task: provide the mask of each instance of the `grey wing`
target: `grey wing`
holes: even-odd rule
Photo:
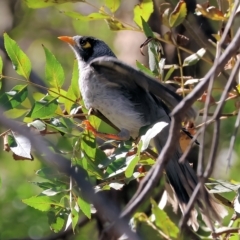
[[[133,88],[137,86],[141,87],[150,93],[161,99],[169,108],[171,111],[183,98],[177,94],[168,87],[166,85],[168,84],[163,84],[151,77],[146,75],[142,72],[131,67],[127,65],[115,58],[111,57],[98,57],[89,64],[100,74],[110,74],[113,76],[117,75],[122,77],[115,78],[114,81],[120,80],[122,85],[124,85],[129,88]],[[186,119],[193,119],[196,117],[196,113],[192,107],[186,113]]]

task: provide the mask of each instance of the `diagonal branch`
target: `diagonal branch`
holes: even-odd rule
[[[41,160],[48,165],[56,168],[60,171],[68,176],[73,178],[76,182],[81,191],[86,198],[94,205],[98,212],[99,216],[103,216],[107,218],[110,222],[114,222],[118,223],[113,226],[114,234],[120,236],[125,233],[129,238],[129,239],[138,240],[140,239],[137,234],[131,231],[128,225],[128,219],[119,219],[119,212],[116,207],[111,200],[104,197],[95,193],[92,184],[88,180],[87,174],[85,170],[78,166],[71,166],[71,161],[62,156],[52,152],[47,145],[43,140],[41,136],[32,133],[28,127],[22,126],[17,122],[7,118],[4,115],[4,111],[2,107],[0,107],[0,125],[4,126],[13,130],[17,132],[22,135],[26,136],[30,141],[35,150],[40,153],[44,153],[44,158]]]
[[[193,104],[203,93],[206,89],[209,81],[212,77],[216,78],[230,58],[236,53],[240,46],[240,28],[233,39],[219,59],[218,63],[215,63],[200,83],[196,86],[194,90],[181,101],[173,110],[171,114],[172,116],[172,120],[168,139],[164,147],[155,164],[140,183],[139,187],[137,191],[125,208],[121,214],[121,218],[132,215],[137,209],[144,200],[150,197],[152,191],[161,178],[163,173],[164,168],[168,162],[171,158],[176,146],[179,139],[179,130],[181,127],[181,123],[185,113]]]

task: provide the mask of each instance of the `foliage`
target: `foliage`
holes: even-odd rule
[[[115,133],[115,129],[96,116],[87,116],[87,112],[82,101],[78,86],[78,70],[76,61],[74,61],[70,85],[65,89],[64,82],[68,75],[61,63],[62,59],[54,55],[57,50],[44,45],[42,50],[45,54],[45,81],[46,87],[31,82],[30,74],[33,65],[28,57],[8,34],[4,32],[4,45],[15,71],[21,77],[15,78],[18,83],[11,88],[3,91],[0,96],[0,103],[6,110],[5,115],[16,120],[27,126],[39,137],[45,138],[53,152],[66,156],[73,165],[79,165],[87,171],[89,180],[94,184],[96,191],[121,190],[131,181],[140,181],[150,167],[154,165],[155,156],[147,151],[152,138],[165,127],[159,123],[147,129],[140,129],[141,135],[140,141],[136,142],[132,140],[119,142],[105,139],[99,140],[81,121],[87,117],[91,124],[98,132]],[[147,39],[140,48],[148,47],[149,68],[137,61],[136,65],[143,72],[167,83],[173,83],[177,85],[179,93],[184,96],[195,87],[199,80],[193,77],[184,76],[183,71],[187,67],[196,65],[200,60],[212,65],[211,59],[206,54],[209,49],[201,48],[194,52],[182,46],[178,38],[174,34],[175,28],[183,23],[187,15],[186,1],[180,0],[174,8],[169,7],[160,9],[163,24],[167,29],[163,37],[152,31],[148,23],[149,18],[153,11],[153,2],[149,0],[144,0],[133,8],[135,25],[125,23],[114,16],[121,4],[120,0],[109,1],[105,0],[102,6],[95,11],[87,15],[74,11],[60,11],[64,15],[81,21],[104,20],[110,29],[115,31],[128,30],[143,32]],[[48,222],[52,231],[57,232],[71,227],[75,232],[79,221],[85,215],[89,220],[95,212],[94,207],[85,198],[72,180],[56,170],[43,165],[36,173],[36,180],[30,182],[41,189],[41,193],[21,199],[23,203],[41,212],[48,218]],[[180,239],[180,230],[170,216],[165,205],[161,207],[151,198],[151,212],[148,216],[142,209],[132,217],[133,229],[138,230],[147,240],[149,236],[154,236],[154,239],[164,239],[168,237],[172,239]],[[34,153],[29,140],[10,129],[5,129],[1,135],[4,139],[4,150],[12,152],[14,160],[31,160],[44,158],[44,153]],[[225,206],[229,197],[226,193],[231,192],[232,196],[239,187],[239,183],[219,180],[213,180],[207,186]],[[230,4],[229,8],[225,13],[213,6],[197,5],[196,12],[214,21],[228,21],[234,5]],[[68,0],[46,1],[24,0],[25,4],[30,8],[44,8],[70,2],[74,5],[77,2],[83,2],[90,5],[87,1]],[[162,43],[173,45],[178,49],[178,64],[165,64]],[[12,78],[2,73],[4,62],[0,57],[0,85]],[[214,106],[218,104],[213,93],[206,93],[199,100],[198,104],[205,103],[208,94],[210,95]],[[201,228],[198,234],[201,239],[211,238],[210,233]],[[236,98],[239,93],[233,90],[226,102]],[[34,86],[45,90],[45,93],[40,92],[32,94]],[[114,151],[103,150],[103,145],[111,144]],[[170,78],[176,69],[180,70],[180,76]],[[179,51],[188,52],[188,56],[183,59]],[[230,64],[229,69],[233,68],[234,64]],[[201,226],[205,225],[200,218]],[[189,138],[185,144],[189,144]]]

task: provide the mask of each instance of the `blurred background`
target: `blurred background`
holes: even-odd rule
[[[92,21],[83,21],[75,20],[61,13],[61,11],[76,11],[86,15],[96,11],[104,3],[92,0],[87,2],[90,4],[82,3],[71,3],[43,9],[30,9],[25,5],[24,1],[16,0],[0,0],[0,55],[2,56],[4,65],[4,75],[13,77],[17,77],[11,63],[4,52],[2,35],[5,31],[16,41],[31,60],[34,73],[31,80],[41,85],[45,85],[44,80],[45,55],[42,46],[45,45],[56,57],[63,66],[66,78],[65,82],[64,89],[68,88],[71,77],[74,55],[67,45],[57,39],[58,36],[69,35],[90,35],[104,40],[113,50],[120,59],[133,66],[134,66],[137,59],[140,63],[148,64],[147,53],[144,57],[140,52],[140,45],[144,42],[146,38],[143,33],[135,31],[111,31],[108,27],[104,20]],[[14,161],[10,153],[0,150],[0,176],[1,180],[0,197],[0,240],[15,239],[25,239],[27,236],[30,239],[40,239],[52,233],[50,231],[46,214],[32,208],[22,203],[21,200],[40,193],[41,189],[30,183],[38,180],[34,172],[43,166],[36,156],[34,161]],[[214,169],[214,177],[229,180],[240,182],[239,168],[240,168],[239,150],[240,139],[238,135],[231,161],[231,169],[227,168],[226,156],[228,152],[229,142],[234,129],[235,117],[233,117],[222,121],[221,125],[220,142],[217,163]],[[122,0],[120,8],[116,11],[116,16],[123,21],[135,26],[133,19],[133,8],[139,2],[136,0]],[[218,24],[208,22],[204,19],[191,15],[191,19],[197,24],[195,30],[200,37],[207,38],[211,38],[211,34],[216,30]],[[154,31],[160,33],[164,32],[164,27],[161,26],[159,8],[159,4],[163,1],[155,1],[155,13],[150,18],[149,23]],[[203,77],[209,68],[209,66],[202,62],[196,67],[194,66],[185,73],[195,77]],[[87,227],[80,233],[68,239],[98,239]],[[176,61],[175,51],[172,46],[164,46],[167,61],[173,63]],[[4,79],[1,92],[6,91],[18,83],[15,79]],[[225,112],[231,112],[235,110],[235,106],[233,101],[227,103],[224,109]],[[211,139],[211,126],[206,136],[206,157],[208,153],[208,146]],[[190,11],[194,12],[196,1],[187,1],[189,6]],[[193,40],[188,47],[195,51],[200,49]],[[212,93],[216,101],[220,98],[221,91]],[[203,103],[196,103],[196,108],[199,109],[203,108]],[[185,35],[185,30],[180,28],[175,30]],[[42,90],[33,88],[31,93],[35,93]],[[0,128],[1,133],[7,129]],[[226,196],[230,199],[234,194]],[[214,112],[214,107],[212,107],[210,112]],[[217,86],[223,89],[224,81],[223,85]],[[197,123],[201,122],[200,116]],[[2,145],[2,138],[0,142]],[[215,3],[215,1],[209,1]]]

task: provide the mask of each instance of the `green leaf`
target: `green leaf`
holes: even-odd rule
[[[77,211],[74,209],[73,208],[71,212],[72,222],[72,228],[74,232],[75,228],[77,225],[79,219],[79,215]]]
[[[50,188],[55,188],[56,186],[56,184],[51,182],[30,182],[33,184],[43,189],[43,190],[52,189]],[[45,195],[47,195],[46,193]]]
[[[4,33],[4,45],[8,55],[12,62],[14,70],[20,75],[27,79],[28,81],[31,70],[31,63],[29,59],[26,55],[20,48],[15,41],[10,38],[7,33]]]
[[[163,12],[162,17],[162,24],[167,27],[170,27],[169,23],[170,13],[170,8],[168,8]]]
[[[50,180],[52,180],[60,178],[63,175],[59,173],[56,169],[46,167],[41,169],[40,169],[36,171],[36,174],[40,177]]]
[[[127,179],[128,178],[132,177],[134,170],[140,159],[140,155],[138,154],[136,154],[132,159],[131,161],[130,159],[130,162],[125,171],[125,175]]]
[[[65,214],[64,212],[60,212],[59,214],[59,212],[55,215],[56,214],[52,211],[50,211],[47,213],[48,219],[48,223],[50,226],[52,231],[54,231],[56,233],[60,231],[63,227],[66,219],[65,218]]]
[[[141,213],[137,212],[139,213],[134,214],[133,220],[133,224],[135,224],[131,227],[140,235],[142,239],[152,239],[157,240],[170,239],[166,237],[163,237],[161,233],[159,233],[159,231],[145,214],[140,212]]]
[[[131,27],[127,27],[122,24],[123,23],[118,20],[110,18],[104,20],[107,22],[107,23],[109,27],[112,31],[128,30],[132,30],[132,28]]]
[[[80,96],[79,81],[79,73],[77,60],[74,61],[72,76],[71,81],[71,87],[72,87],[75,98],[78,99]]]
[[[27,117],[36,118],[48,118],[54,115],[55,112],[58,106],[57,98],[55,98],[49,95],[46,95],[45,97],[40,100],[35,102],[34,105],[28,114]]]
[[[29,110],[27,109],[23,109],[13,108],[15,109],[11,109],[4,112],[4,115],[8,118],[14,119],[17,118],[21,117],[26,114]]]
[[[105,5],[109,8],[112,13],[113,13],[119,8],[121,1],[119,0],[104,0]]]
[[[11,135],[8,135],[8,143],[11,150],[14,154],[23,158],[30,159],[32,159],[31,152],[31,143],[29,140],[29,139],[22,135],[20,135],[15,132],[11,131]]]
[[[81,149],[83,149],[85,153],[86,154],[87,154],[89,158],[94,159],[95,159],[97,145],[96,144],[96,139],[87,134],[83,134],[82,137],[81,145]]]
[[[171,66],[164,78],[164,81],[168,80],[173,72],[174,72],[175,68],[174,66],[175,65]]]
[[[83,15],[77,12],[67,11],[68,12],[63,11],[65,12],[61,12],[68,16],[77,20],[85,21],[96,20],[105,19],[109,19],[110,17],[109,15],[102,13],[92,13],[88,15]]]
[[[61,208],[65,207],[59,204],[50,197],[46,196],[34,196],[32,197],[27,199],[23,199],[22,201],[29,206],[30,206],[38,210],[43,211],[48,211],[55,207],[61,207]]]
[[[72,122],[72,120],[64,118],[51,118],[48,124],[47,122],[46,125],[51,127],[57,130],[62,133],[67,133],[71,132]],[[64,122],[65,120],[66,122]],[[67,124],[65,123],[67,122]]]
[[[78,197],[77,202],[79,207],[84,214],[90,219],[91,219],[91,207],[90,203],[86,201],[83,197]]]
[[[63,69],[61,65],[52,53],[44,46],[43,46],[45,53],[46,59],[45,74],[46,80],[49,84],[51,87],[55,87],[58,91],[59,92],[61,87],[65,80],[64,73]]]
[[[120,158],[119,158],[113,162],[107,167],[106,172],[108,175],[108,177],[112,177],[123,173],[126,169],[126,158],[124,157]]]
[[[5,110],[7,110],[15,108],[23,102],[26,98],[28,94],[28,92],[27,85],[16,85],[8,92],[3,93],[0,97],[0,103]]]
[[[150,77],[155,77],[155,74],[149,69],[143,65],[143,64],[136,60],[136,64],[137,68],[146,74],[152,76]]]
[[[179,231],[178,227],[174,224],[163,210],[161,210],[153,199],[150,199],[150,201],[152,205],[152,212],[155,217],[155,222],[157,226],[158,227],[166,234],[171,237],[176,238],[178,237]]]
[[[203,57],[206,52],[207,51],[203,48],[202,48],[195,53],[191,55],[184,59],[183,66],[190,66],[195,64]]]
[[[170,27],[175,27],[179,25],[185,20],[187,13],[187,9],[186,4],[184,0],[180,0],[177,4],[175,8],[170,15],[169,21]]]
[[[99,169],[97,165],[93,160],[89,158],[87,154],[84,153],[84,150],[83,152],[84,156],[81,160],[84,164],[84,158],[86,159],[85,166],[85,168],[83,165],[83,168],[87,171],[90,176],[93,176],[97,178],[98,179],[104,179],[104,176],[105,178],[103,171]],[[86,164],[87,162],[87,166],[86,168]]]
[[[142,19],[146,20],[144,21],[148,21],[148,20],[150,16],[153,11],[153,1],[151,0],[142,0],[141,3],[137,4],[134,8],[134,20],[136,24],[142,28]]]
[[[65,100],[64,101],[65,107],[67,112],[70,114],[71,108],[75,101],[80,98],[80,91],[78,82],[79,78],[79,73],[77,61],[76,59],[74,62],[72,76],[71,83],[68,89]],[[72,101],[69,100],[71,99]]]
[[[159,67],[159,62],[161,58],[161,50],[160,50],[162,47],[160,43],[160,42],[153,40],[152,41],[148,43],[148,47],[149,63],[149,67],[151,71],[156,75],[154,76],[159,76],[160,72]]]
[[[30,9],[31,8],[45,8],[50,6],[62,4],[70,2],[76,3],[74,2],[85,2],[85,0],[46,0],[48,1],[44,0],[24,0],[24,1]]]
[[[143,30],[145,34],[146,37],[154,37],[154,35],[150,27],[146,21],[142,18],[142,15],[141,17]]]
[[[0,55],[0,90],[2,86],[2,81],[1,81],[3,77],[2,78],[3,64],[2,58]]]
[[[98,130],[99,132],[106,133],[110,133],[115,134],[116,132],[116,134],[119,132],[108,124],[103,121],[99,118],[95,116],[91,115],[90,114],[89,118],[88,118],[94,128]]]

